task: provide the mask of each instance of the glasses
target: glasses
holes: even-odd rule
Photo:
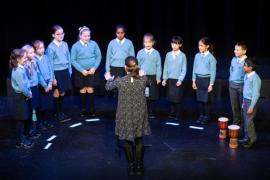
[[[63,32],[61,33],[57,33],[54,35],[61,36],[59,35],[64,35],[66,33]]]

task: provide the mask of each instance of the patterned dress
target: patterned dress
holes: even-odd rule
[[[111,80],[107,81],[106,86],[106,90],[111,90],[117,88],[119,92],[118,99],[118,103],[116,115],[116,120],[115,133],[121,140],[125,140],[134,141],[135,138],[150,134],[150,125],[149,127],[147,108],[145,94],[144,96],[145,89],[147,82],[147,78],[144,76],[137,79],[132,78],[130,74],[129,74],[121,78],[117,78],[116,80]]]

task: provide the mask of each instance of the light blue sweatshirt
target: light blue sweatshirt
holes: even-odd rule
[[[234,57],[231,61],[230,70],[230,74],[229,81],[234,83],[241,84],[244,82],[244,78],[245,74],[244,70],[243,66],[244,68],[244,62],[245,62],[244,60],[240,60],[240,58]]]
[[[83,70],[87,70],[92,68],[97,69],[100,64],[101,60],[101,53],[100,49],[98,45],[95,41],[91,40],[85,45],[83,45],[81,41],[77,41],[72,47],[71,52],[71,61],[73,66],[77,71],[82,72]]]
[[[161,74],[162,70],[161,65],[161,58],[159,52],[156,50],[154,48],[150,54],[147,53],[145,49],[141,49],[137,54],[137,58],[138,62],[139,65],[141,70],[143,70],[146,74],[147,75],[156,75],[156,80],[160,80],[161,78]]]
[[[135,56],[135,53],[133,44],[130,40],[125,38],[123,43],[120,46],[120,42],[119,44],[116,39],[110,41],[110,42],[107,49],[106,60],[106,72],[109,72],[110,70],[110,66],[119,67],[124,67],[125,63],[125,59],[129,56]]]
[[[38,75],[40,76],[39,79],[43,79],[45,83],[45,84],[41,82],[39,83],[45,88],[49,87],[48,86],[48,85],[52,85],[53,79],[53,67],[52,62],[47,55],[44,54],[44,55],[40,57],[41,56],[35,55],[35,61],[38,67],[40,73]]]
[[[254,108],[260,96],[261,80],[260,78],[255,71],[254,71],[250,73],[245,75],[244,80],[243,97],[244,98],[251,100],[251,103],[249,108]]]
[[[216,64],[217,62],[214,56],[209,52],[205,55],[204,53],[197,53],[195,56],[195,58],[193,66],[192,80],[196,80],[196,75],[197,75],[201,77],[210,77],[210,85],[214,85],[214,83],[216,75]]]
[[[71,65],[71,61],[69,49],[67,43],[63,41],[59,44],[61,45],[59,46],[54,42],[56,41],[52,41],[48,46],[46,50],[46,53],[52,61],[53,63],[53,70],[55,71],[69,69],[69,70],[71,76],[72,70]]]
[[[18,67],[12,69],[11,80],[11,84],[13,88],[16,93],[22,93],[27,97],[29,97],[31,95],[30,82],[27,76],[25,68],[23,66],[19,65]]]
[[[182,52],[180,50],[180,53],[176,55],[174,55],[172,51],[166,54],[166,56],[164,64],[163,76],[163,80],[172,79],[176,79],[181,82],[184,80],[186,73],[187,68],[187,64],[186,55]]]

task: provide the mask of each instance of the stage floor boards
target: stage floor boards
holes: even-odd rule
[[[45,179],[139,179],[153,180],[164,179],[224,179],[266,179],[270,177],[270,133],[261,128],[257,131],[258,141],[252,149],[246,149],[240,146],[236,149],[229,149],[229,138],[220,141],[218,136],[219,132],[217,120],[213,119],[208,125],[200,125],[196,123],[196,117],[184,114],[179,121],[171,120],[166,117],[166,113],[159,111],[156,119],[150,119],[152,134],[145,137],[145,167],[146,169],[144,177],[128,177],[126,167],[127,163],[124,154],[123,149],[119,148],[114,133],[114,111],[110,108],[114,106],[106,106],[110,109],[99,109],[106,104],[106,100],[99,103],[98,121],[87,122],[84,118],[79,117],[78,113],[78,109],[73,111],[66,111],[72,116],[72,120],[64,123],[54,122],[55,127],[42,132],[42,136],[35,141],[35,146],[33,149],[25,150],[15,148],[15,130],[14,121],[7,119],[1,119],[0,124],[0,179]],[[203,130],[190,128],[190,126],[204,127]],[[81,122],[81,125],[71,128],[70,126]],[[53,140],[47,141],[52,135],[57,135]],[[48,143],[52,143],[48,149],[43,149]],[[165,122],[178,123],[179,125],[166,124]]]

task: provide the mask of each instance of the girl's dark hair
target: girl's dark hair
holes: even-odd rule
[[[183,45],[183,38],[180,36],[173,36],[171,40],[171,43],[182,45],[180,48],[182,51]]]
[[[144,33],[143,39],[146,38],[150,38],[150,39],[155,45],[155,42],[154,35],[150,33],[146,33],[145,35]]]
[[[39,48],[40,44],[43,44],[44,46],[44,42],[40,40],[36,40],[32,42],[33,48],[34,46],[35,51]]]
[[[126,29],[124,25],[120,24],[119,24],[117,25],[116,26],[115,31],[117,31],[119,29],[123,29],[123,30],[126,34]]]
[[[64,29],[59,25],[54,25],[51,30],[51,33],[54,34],[55,34],[56,31],[60,29]]]
[[[209,45],[208,51],[212,53],[213,55],[214,51],[214,47],[212,43],[208,37],[203,37],[198,41],[201,41],[204,45],[208,46]]]
[[[135,57],[131,56],[129,56],[125,59],[125,63],[127,71],[128,72],[130,72],[133,78],[138,79],[139,77],[139,71],[140,69],[138,65],[138,61]]]
[[[27,52],[23,49],[15,49],[11,52],[9,62],[9,67],[10,69],[15,68],[18,66],[18,61],[16,60],[23,57],[25,52]]]
[[[236,46],[240,46],[242,49],[247,51],[248,47],[247,49],[247,45],[246,42],[242,41],[241,42],[237,42],[236,45]]]
[[[254,57],[247,57],[245,60],[245,65],[249,67],[252,67],[253,72],[255,70],[256,70],[257,65],[256,60],[256,58]]]

